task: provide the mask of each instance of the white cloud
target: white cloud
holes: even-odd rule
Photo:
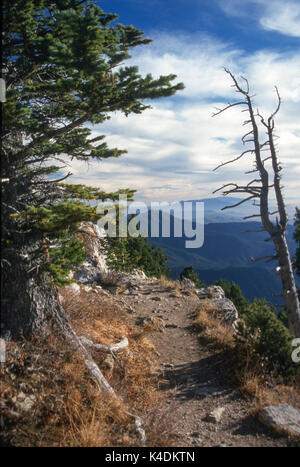
[[[73,162],[74,181],[102,187],[106,191],[129,187],[137,189],[139,197],[156,200],[196,199],[212,196],[213,191],[225,182],[247,180],[244,172],[252,166],[248,156],[236,163],[213,172],[212,168],[244,151],[240,139],[246,128],[241,125],[246,117],[237,106],[212,119],[213,109],[224,105],[223,96],[227,101],[238,98],[223,67],[229,67],[238,77],[241,73],[248,78],[255,101],[265,116],[272,112],[277,105],[274,85],[278,86],[283,102],[277,121],[277,132],[280,136],[279,145],[280,160],[284,163],[283,181],[287,180],[285,191],[287,197],[300,199],[299,173],[300,169],[300,124],[299,113],[300,91],[300,52],[288,55],[266,51],[246,55],[240,50],[204,36],[192,39],[184,36],[159,35],[147,51],[135,54],[132,62],[138,65],[142,74],[151,72],[154,76],[171,73],[177,74],[177,80],[185,83],[186,89],[173,98],[163,99],[155,102],[152,110],[148,110],[142,115],[132,115],[127,118],[117,112],[110,121],[94,128],[95,132],[107,135],[106,140],[109,146],[127,149],[128,153],[115,160],[110,159],[101,163],[91,162],[89,170],[83,163]]]
[[[296,37],[300,37],[300,5],[298,1],[272,0],[219,0],[219,4],[225,13],[231,16],[238,17],[248,17],[257,21],[264,30],[273,31],[289,36]]]
[[[269,2],[266,5],[266,12],[260,19],[260,23],[264,29],[280,32],[279,33],[295,37],[300,37],[300,4],[295,2],[286,2]]]

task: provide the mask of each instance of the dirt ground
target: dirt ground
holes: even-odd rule
[[[131,288],[122,296],[121,300],[130,314],[134,323],[143,325],[152,319],[158,327],[158,332],[151,333],[151,339],[159,353],[160,373],[160,389],[168,394],[166,403],[176,407],[177,431],[179,435],[179,445],[183,447],[188,446],[252,447],[265,446],[273,446],[282,447],[290,445],[287,437],[272,432],[261,424],[250,412],[252,403],[241,395],[238,389],[230,380],[224,369],[228,363],[223,352],[201,341],[201,335],[195,328],[193,324],[199,304],[199,298],[191,292],[186,291],[183,296],[159,281],[154,281],[138,284]],[[219,407],[224,408],[221,420],[217,422],[209,420],[208,414]]]

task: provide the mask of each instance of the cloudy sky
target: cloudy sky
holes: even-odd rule
[[[104,0],[98,2],[105,12],[119,13],[118,21],[124,24],[131,24],[144,31],[146,36],[153,39],[153,43],[136,49],[129,64],[138,65],[142,74],[151,73],[155,77],[164,74],[175,73],[178,81],[185,83],[185,89],[171,98],[166,98],[152,102],[152,108],[141,115],[125,117],[117,113],[107,123],[93,128],[94,133],[105,134],[108,145],[129,150],[127,154],[118,159],[86,164],[77,162],[72,165],[73,178],[68,181],[96,186],[108,191],[128,187],[136,189],[138,200],[169,201],[207,198],[214,196],[212,192],[225,182],[251,180],[244,172],[253,166],[251,156],[246,156],[243,161],[212,171],[217,165],[238,155],[245,149],[240,142],[245,129],[242,125],[246,117],[237,106],[216,117],[212,117],[215,108],[223,105],[237,97],[223,68],[228,67],[237,77],[244,76],[249,81],[255,104],[265,116],[274,110],[277,104],[274,86],[278,86],[282,101],[282,106],[276,120],[279,158],[284,168],[283,177],[284,192],[288,203],[299,205],[300,201],[300,26],[300,0]]]

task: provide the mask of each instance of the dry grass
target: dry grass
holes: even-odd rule
[[[170,279],[163,275],[159,278],[159,282],[163,290],[174,293],[178,297],[182,296],[181,295],[181,289],[179,284],[175,281]]]
[[[234,333],[233,329],[229,326],[225,325],[220,318],[220,311],[210,299],[204,299],[199,305],[196,319],[194,320],[194,324],[201,332],[201,336],[210,342],[226,350],[234,348]]]
[[[156,407],[146,410],[144,419],[146,423],[145,426],[148,438],[148,445],[152,447],[177,447],[182,440],[177,432],[177,428],[181,421],[177,414],[178,405],[173,402],[168,405],[157,405]]]
[[[220,318],[220,313],[211,300],[205,298],[200,305],[194,324],[201,332],[201,337],[210,344],[219,348],[226,353],[227,362],[233,380],[238,386],[242,394],[249,399],[252,403],[249,413],[256,416],[262,408],[271,405],[276,405],[287,403],[300,408],[300,396],[299,385],[285,385],[266,372],[263,362],[257,358],[253,350],[253,347],[246,342],[242,345],[237,346],[234,337],[234,332],[224,324]]]
[[[71,397],[67,401],[65,409],[67,422],[64,431],[62,444],[65,446],[88,447],[93,447],[117,445],[122,446],[139,444],[134,428],[132,419],[128,414],[126,405],[120,401],[101,393],[93,387],[89,386],[88,390],[89,399],[92,404],[88,411],[85,404]]]
[[[106,354],[92,350],[94,360],[108,378],[110,384],[121,399],[117,401],[100,392],[91,379],[80,356],[71,350],[64,341],[53,335],[43,342],[37,340],[7,343],[7,366],[1,368],[2,383],[0,390],[4,408],[0,437],[3,445],[24,446],[137,446],[140,441],[135,429],[133,417],[128,417],[128,411],[143,416],[162,403],[162,394],[158,389],[158,375],[157,352],[147,336],[154,330],[143,329],[130,324],[128,314],[114,304],[112,298],[82,289],[79,297],[66,288],[59,291],[63,298],[63,305],[78,335],[84,335],[96,342],[108,345],[117,342],[125,335],[129,341],[129,348],[115,356],[112,374],[106,373],[105,362]],[[35,396],[35,402],[32,410],[23,413],[17,405],[18,395],[22,391],[27,396]],[[170,437],[166,429],[161,432],[161,445],[168,445]],[[149,444],[159,442],[151,440],[152,434],[150,429]],[[8,365],[10,370],[6,371]]]

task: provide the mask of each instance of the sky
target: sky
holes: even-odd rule
[[[245,175],[245,171],[253,168],[252,156],[248,155],[236,163],[213,170],[218,165],[237,156],[250,146],[242,146],[241,138],[248,128],[244,126],[245,116],[237,106],[218,116],[212,117],[214,111],[237,98],[228,75],[224,72],[224,67],[229,68],[237,78],[244,77],[248,80],[255,105],[266,118],[277,107],[277,101],[274,86],[278,87],[282,102],[281,108],[276,120],[276,129],[279,159],[283,166],[282,179],[286,201],[291,204],[300,206],[300,0],[105,0],[97,2],[105,12],[117,13],[119,17],[117,21],[127,25],[131,24],[145,32],[145,36],[154,40],[151,44],[134,49],[131,59],[125,65],[137,65],[142,75],[150,73],[154,76],[173,73],[177,75],[177,82],[183,82],[186,88],[170,98],[165,98],[150,102],[152,108],[139,115],[124,116],[116,112],[108,122],[93,127],[93,134],[104,134],[109,146],[128,150],[126,154],[117,159],[87,163],[73,161],[71,183],[83,183],[109,191],[129,187],[137,190],[136,199],[143,201],[172,201],[211,198],[215,190],[225,183],[234,182],[243,183],[252,179],[251,175]]]

